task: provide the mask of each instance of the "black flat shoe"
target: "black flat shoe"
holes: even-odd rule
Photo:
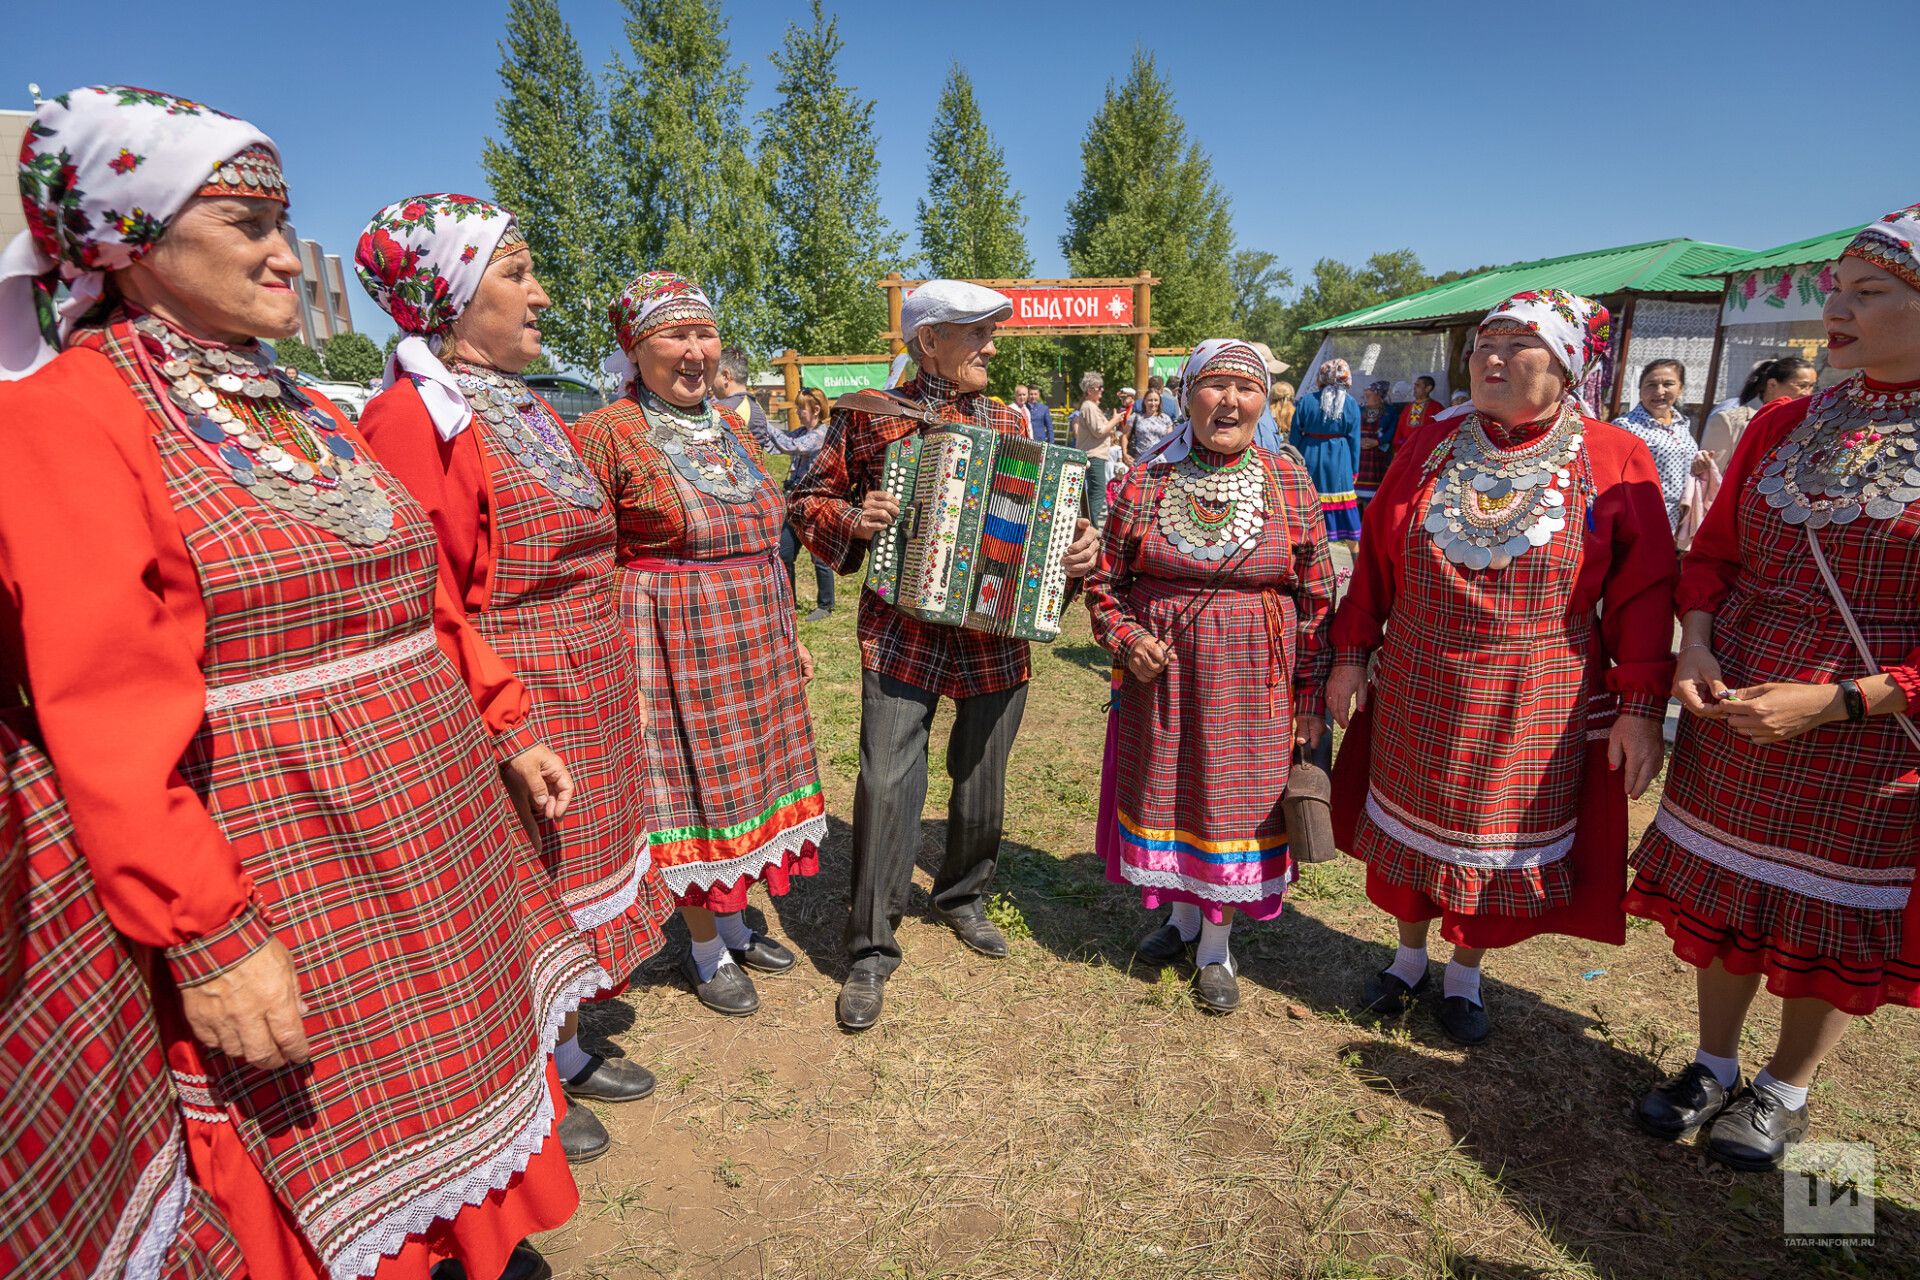
[[[566,1160],[569,1165],[585,1164],[602,1157],[611,1147],[611,1136],[592,1111],[583,1106],[572,1106],[558,1125],[558,1134]]]
[[[1394,1017],[1405,1013],[1419,996],[1425,993],[1431,986],[1430,973],[1423,973],[1417,982],[1410,985],[1388,970],[1384,970],[1369,976],[1363,986],[1361,1012],[1384,1017]]]
[[[982,955],[997,959],[1006,958],[1010,948],[1002,932],[989,921],[980,910],[950,914],[937,912],[940,918],[952,928],[956,935],[968,948]]]
[[[1737,1093],[1709,1128],[1706,1146],[1709,1156],[1734,1169],[1751,1172],[1764,1172],[1780,1168],[1787,1146],[1802,1139],[1808,1126],[1808,1108],[1804,1105],[1791,1111],[1770,1095],[1750,1086]]]
[[[832,610],[827,608],[816,608],[804,617],[803,621],[812,625],[826,620],[832,616]]]
[[[729,949],[729,953],[737,965],[763,973],[774,974],[786,972],[796,966],[796,957],[789,949],[758,932],[753,932],[748,946],[743,949]]]
[[[1490,1021],[1484,1005],[1477,1004],[1462,995],[1443,998],[1439,1014],[1439,1023],[1444,1033],[1455,1042],[1464,1045],[1475,1045],[1485,1041],[1490,1033]]]
[[[588,1067],[572,1079],[563,1082],[563,1090],[570,1099],[590,1099],[612,1103],[636,1101],[650,1096],[656,1085],[655,1077],[647,1068],[623,1058],[608,1059],[599,1055],[593,1055]]]
[[[886,976],[871,972],[857,970],[848,976],[839,995],[837,1006],[838,1022],[846,1029],[856,1031],[868,1029],[877,1023],[882,1012]]]
[[[1191,944],[1182,937],[1178,929],[1171,924],[1166,924],[1148,933],[1139,939],[1134,948],[1134,956],[1148,965],[1163,967],[1175,963],[1186,955]]]
[[[1671,1141],[1684,1140],[1724,1111],[1734,1092],[1721,1084],[1710,1069],[1696,1061],[1655,1086],[1639,1099],[1635,1114],[1639,1127],[1651,1136]]]
[[[1196,972],[1193,983],[1194,995],[1199,1004],[1208,1011],[1220,1014],[1233,1013],[1240,1006],[1240,997],[1236,976],[1223,964],[1215,963],[1203,966]]]
[[[711,1010],[729,1016],[749,1016],[759,1009],[759,997],[752,981],[737,964],[720,964],[711,979],[701,981],[693,957],[689,954],[683,957],[682,971],[700,1002]]]
[[[500,1280],[550,1280],[553,1274],[550,1266],[531,1244],[523,1241],[511,1253],[505,1269],[501,1274]],[[468,1280],[469,1274],[462,1263],[456,1260],[446,1260],[434,1265],[430,1272],[430,1280]]]

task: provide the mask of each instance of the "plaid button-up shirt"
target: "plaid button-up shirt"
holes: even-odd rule
[[[926,623],[882,602],[872,591],[861,591],[857,628],[864,668],[954,699],[1004,691],[1030,678],[1028,642],[964,628]],[[922,427],[909,418],[837,409],[832,415],[825,442],[807,475],[791,494],[791,520],[803,544],[844,576],[861,570],[868,542],[853,536],[863,495],[879,486],[886,446]],[[935,409],[942,421],[988,428],[1027,439],[1030,425],[1018,411],[981,393],[960,394],[956,385],[923,371],[897,390]]]

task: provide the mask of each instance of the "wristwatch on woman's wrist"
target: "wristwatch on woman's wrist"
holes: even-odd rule
[[[1867,709],[1864,696],[1857,681],[1853,679],[1842,679],[1838,684],[1846,712],[1846,719],[1850,722],[1857,722],[1867,718]]]

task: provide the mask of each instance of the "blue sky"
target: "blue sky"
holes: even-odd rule
[[[1911,52],[1882,7],[1747,0],[1734,4],[1616,2],[1604,6],[1339,3],[1237,5],[983,0],[972,5],[839,0],[845,76],[875,100],[884,212],[910,235],[931,115],[947,65],[956,59],[970,71],[1025,207],[1038,272],[1065,273],[1058,240],[1079,172],[1079,143],[1109,79],[1124,75],[1136,44],[1151,48],[1231,199],[1240,243],[1272,251],[1300,277],[1323,255],[1356,261],[1375,251],[1410,246],[1432,270],[1525,259],[1679,235],[1759,249],[1835,229],[1920,198],[1920,153],[1912,139]],[[50,16],[12,25],[0,49],[0,106],[27,107],[29,81],[51,93],[83,83],[125,81],[199,98],[266,128],[286,154],[299,231],[345,257],[366,218],[383,203],[423,189],[486,190],[477,157],[494,126],[505,1],[187,6],[93,0],[83,30]],[[766,58],[806,8],[799,0],[726,0],[735,51],[753,70],[752,109],[770,105],[775,78]],[[563,8],[591,65],[623,50],[619,0],[565,0]],[[363,294],[352,297],[355,323],[379,337],[391,328]],[[217,16],[217,28],[185,17],[191,9]]]

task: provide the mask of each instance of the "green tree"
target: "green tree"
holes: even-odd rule
[[[369,338],[359,332],[342,332],[326,340],[320,349],[327,375],[331,380],[363,384],[381,374],[385,359]]]
[[[1310,380],[1311,372],[1305,367],[1319,348],[1323,334],[1303,331],[1304,326],[1429,287],[1434,282],[1411,249],[1373,254],[1363,265],[1357,267],[1325,257],[1315,264],[1313,277],[1286,312],[1287,341],[1275,348],[1277,357],[1288,362],[1302,378]]]
[[[503,92],[496,105],[501,137],[486,139],[481,161],[497,200],[516,214],[530,244],[537,271],[554,304],[542,317],[543,342],[566,364],[594,371],[616,342],[605,313],[610,300],[628,278],[620,248],[620,203],[607,173],[606,123],[597,83],[586,68],[578,45],[555,0],[509,0],[505,43],[500,45]]]
[[[1018,278],[1030,275],[1033,263],[1025,239],[1021,196],[1013,189],[1006,170],[1003,149],[995,144],[983,121],[970,78],[957,63],[951,67],[937,106],[928,142],[929,162],[925,196],[917,202],[920,248],[929,275],[942,278]]]
[[[630,63],[615,64],[609,94],[610,143],[622,199],[622,261],[635,272],[661,266],[696,280],[713,301],[726,342],[763,355],[773,340],[774,301],[770,295],[773,244],[766,177],[749,155],[751,132],[743,113],[749,82],[745,66],[731,61],[726,22],[717,0],[624,0]]]
[[[389,334],[382,345],[381,352],[383,359],[391,357],[404,335],[397,331]]]
[[[1277,352],[1287,331],[1287,308],[1283,295],[1293,284],[1291,273],[1278,265],[1277,257],[1268,251],[1243,249],[1235,252],[1229,263],[1232,297],[1230,327],[1234,336],[1266,343]]]
[[[884,297],[874,281],[900,266],[904,237],[890,228],[880,210],[873,101],[859,97],[840,78],[839,60],[843,47],[836,20],[825,17],[819,0],[812,0],[810,25],[791,24],[771,60],[779,75],[774,106],[762,114],[761,168],[770,180],[777,269],[772,293],[780,316],[780,343],[810,354],[852,354],[878,351],[887,320]]]
[[[327,375],[323,358],[319,352],[298,337],[290,337],[270,342],[278,364],[317,379],[325,379]]]
[[[1060,242],[1074,275],[1096,277],[1130,276],[1144,268],[1162,281],[1153,290],[1152,320],[1158,328],[1155,345],[1181,346],[1226,333],[1232,317],[1233,283],[1229,270],[1233,237],[1228,200],[1215,180],[1210,159],[1189,136],[1167,81],[1158,73],[1152,54],[1136,50],[1128,76],[1117,88],[1110,81],[1102,106],[1090,123],[1082,145],[1083,177],[1067,209],[1067,228]],[[1072,339],[1074,386],[1084,368],[1101,369],[1110,389],[1134,380],[1129,341],[1121,338]]]

